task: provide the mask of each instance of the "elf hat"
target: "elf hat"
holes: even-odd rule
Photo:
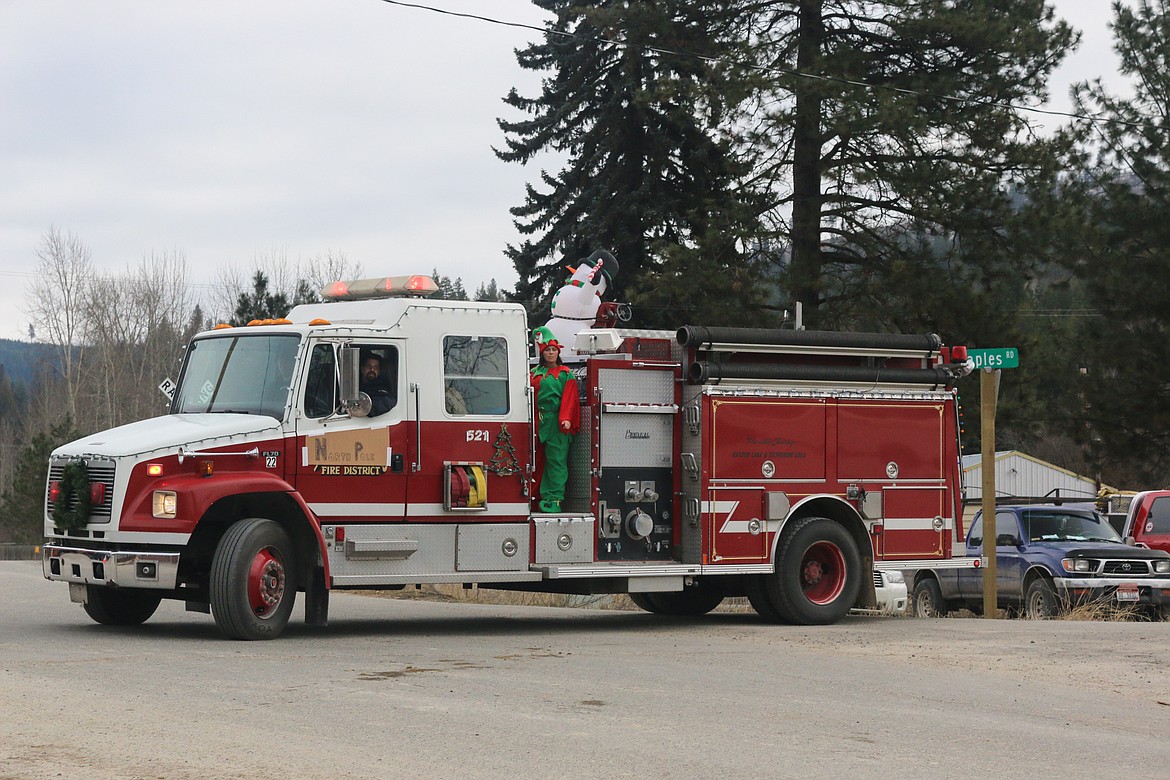
[[[533,329],[533,339],[536,345],[538,353],[542,351],[549,346],[553,346],[560,350],[562,349],[562,345],[558,342],[550,329],[544,325]]]

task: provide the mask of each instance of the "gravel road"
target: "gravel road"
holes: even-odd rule
[[[723,613],[696,620],[674,620],[633,612],[393,600],[334,593],[328,629],[307,628],[297,615],[284,638],[252,644],[221,639],[210,617],[167,602],[150,622],[134,630],[93,625],[61,585],[44,582],[36,562],[0,563],[0,778],[116,779],[465,777],[470,778],[566,777],[743,778],[829,777],[1166,778],[1170,772],[1170,624],[1002,621],[851,616],[833,627],[805,628],[765,625],[750,613]]]

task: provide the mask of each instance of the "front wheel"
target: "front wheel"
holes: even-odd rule
[[[1025,614],[1028,619],[1041,620],[1055,618],[1059,613],[1059,602],[1053,586],[1045,579],[1041,577],[1032,581],[1027,589],[1025,597]]]
[[[292,610],[297,588],[293,547],[290,538],[283,528],[273,521],[261,518],[250,518],[234,523],[221,540],[213,557],[210,578],[210,603],[215,622],[228,638],[249,640],[277,638],[285,629]]]
[[[139,625],[151,617],[157,609],[161,601],[161,596],[148,590],[129,590],[86,585],[86,600],[83,606],[86,613],[96,622],[103,625],[126,626]]]
[[[824,625],[836,622],[846,615],[856,601],[861,585],[860,558],[855,540],[841,524],[827,518],[807,517],[792,521],[784,531],[776,551],[774,575],[760,577],[749,590],[749,599],[765,619],[800,625]]]

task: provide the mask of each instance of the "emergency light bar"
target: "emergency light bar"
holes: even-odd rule
[[[426,297],[438,291],[438,286],[432,277],[421,275],[411,275],[380,278],[330,282],[321,291],[322,298],[328,301],[346,301],[393,297]]]

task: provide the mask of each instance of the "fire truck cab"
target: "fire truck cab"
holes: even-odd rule
[[[768,620],[805,624],[833,623],[854,606],[873,606],[872,569],[945,566],[961,513],[956,401],[951,385],[966,369],[961,347],[948,351],[935,336],[685,327],[676,332],[591,328],[576,337],[582,429],[571,447],[566,498],[558,514],[533,512],[531,476],[535,454],[529,327],[523,307],[513,304],[427,300],[434,283],[422,276],[334,284],[323,303],[295,307],[286,318],[202,332],[189,345],[167,415],[84,437],[52,453],[46,489],[44,575],[69,584],[71,595],[97,623],[132,625],[148,620],[163,598],[182,599],[190,610],[210,612],[224,635],[241,639],[272,638],[283,632],[300,592],[309,624],[326,624],[330,590],[394,589],[434,582],[563,593],[627,593],[643,610],[672,615],[701,615],[729,596],[744,596]]]

